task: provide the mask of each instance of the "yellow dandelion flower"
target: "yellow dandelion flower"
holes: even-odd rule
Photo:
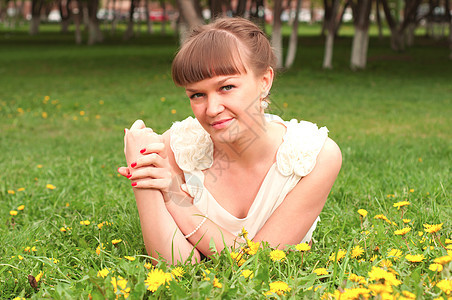
[[[39,164],[35,167],[40,168],[44,167],[43,166],[42,164]]]
[[[8,194],[15,194],[15,191],[13,190],[8,190],[8,192],[7,190]]]
[[[176,114],[177,110],[176,112],[176,109],[172,109],[171,112],[171,114]]]
[[[184,273],[185,275],[185,270],[181,267],[177,267],[172,270],[171,269],[171,274],[176,277],[183,277]]]
[[[284,108],[287,108],[288,107],[288,103],[286,102],[284,102],[283,105]]]
[[[286,292],[290,292],[291,290],[291,289],[288,285],[288,284],[282,281],[276,281],[269,284],[270,290],[264,294],[269,295],[273,293],[274,293],[280,296],[286,295],[285,294]]]
[[[434,263],[435,263],[439,264],[444,265],[452,261],[452,256],[447,255],[449,256],[445,256],[439,257],[434,259]]]
[[[247,241],[248,237],[248,232],[243,226],[241,232],[239,235],[239,237],[242,237],[245,238]]]
[[[12,210],[9,212],[11,216],[16,216],[18,213],[18,211],[14,210]]]
[[[385,221],[390,224],[392,224],[392,223],[385,215],[379,214],[380,215],[376,215],[375,214],[374,219],[380,219]]]
[[[105,268],[103,269],[99,271],[98,270],[97,277],[100,277],[105,278],[109,273],[110,268],[109,270],[109,268]]]
[[[67,231],[65,227],[61,227],[60,230],[62,232],[66,232]]]
[[[369,280],[374,281],[385,284],[386,285],[393,285],[397,286],[401,284],[402,282],[396,278],[396,276],[392,273],[385,270],[381,268],[373,266],[371,271],[368,273],[369,277]]]
[[[79,112],[80,116],[84,116],[85,115],[85,111],[81,111]]]
[[[345,288],[342,293],[339,294],[337,299],[368,299],[370,296],[371,290],[361,287],[357,287],[359,288]]]
[[[389,250],[388,251],[388,257],[391,257],[395,259],[393,260],[396,260],[402,256],[403,252],[401,250],[397,249],[391,249]]]
[[[217,278],[214,278],[212,285],[217,288],[222,288],[222,282],[221,284]]]
[[[434,264],[430,264],[429,269],[432,271],[437,272],[441,272],[443,269],[443,265],[438,263],[432,263]]]
[[[363,254],[364,253],[364,249],[360,246],[358,245],[356,246],[352,249],[351,254],[352,258],[357,258]]]
[[[402,293],[403,297],[397,299],[406,300],[404,299],[409,300],[414,300],[416,299],[416,295],[408,291],[402,291]]]
[[[445,244],[452,244],[452,239],[447,238],[445,241]]]
[[[89,220],[84,220],[79,222],[81,223],[79,224],[86,226],[90,225],[91,224]]]
[[[20,192],[25,191],[25,188],[23,187],[20,188],[16,191]]]
[[[154,269],[149,272],[145,281],[146,287],[147,285],[147,290],[154,292],[162,285],[169,282],[171,279],[171,277],[168,277],[167,273],[166,273],[159,269]]]
[[[397,209],[401,209],[400,208],[411,204],[410,203],[409,201],[401,201],[396,203],[395,204],[394,202],[393,207],[396,207]]]
[[[421,236],[423,236],[424,232],[420,231],[418,231],[418,235]]]
[[[353,273],[351,273],[348,278],[350,281],[362,284],[365,284],[366,282],[365,278],[363,276],[359,276]]]
[[[147,262],[147,263],[144,264],[144,267],[149,270],[150,269],[154,266],[152,264]]]
[[[410,189],[409,192],[412,193],[414,192],[414,189]]]
[[[96,116],[95,114],[95,119],[99,120],[100,118],[101,120],[101,116],[97,114]]]
[[[124,256],[124,258],[130,261],[134,261],[137,259],[135,257],[129,256]]]
[[[444,279],[440,281],[436,284],[437,287],[443,291],[447,295],[451,295],[452,291],[452,279]]]
[[[407,254],[405,257],[408,261],[413,262],[420,262],[424,260],[425,259],[424,255],[420,254],[415,255]]]
[[[405,228],[398,230],[397,230],[393,233],[396,235],[402,235],[402,236],[411,231],[411,228],[409,227],[405,227]]]
[[[166,98],[164,97],[162,97],[160,98],[161,102],[165,102]]]
[[[297,250],[303,252],[308,251],[312,248],[311,247],[308,243],[304,242],[306,243],[301,243],[296,245],[295,248]]]
[[[43,101],[46,102],[48,102],[50,99],[50,97],[46,95],[47,96],[45,96]]]
[[[115,245],[123,241],[121,240],[123,239],[114,239],[113,241],[112,239],[112,244]]]
[[[47,184],[46,187],[48,189],[52,190],[56,188],[55,186],[51,184]]]
[[[247,240],[247,244],[248,248],[247,247],[246,252],[250,255],[255,255],[257,252],[260,246],[260,243],[258,242],[254,242],[250,240]]]
[[[102,223],[98,223],[97,225],[98,229],[102,229],[102,227],[103,227],[105,223],[103,221]]]
[[[104,104],[104,101],[103,100],[99,100],[99,104],[102,105]]]
[[[411,222],[411,219],[402,219],[402,221],[406,224]]]
[[[432,224],[434,225],[427,224],[423,224],[424,228],[424,231],[430,233],[435,233],[442,229],[442,227],[443,223],[439,224]]]
[[[241,259],[243,255],[242,253],[238,253],[233,251],[233,252],[230,253],[231,258],[238,261],[239,260]]]
[[[316,275],[320,276],[321,275],[327,275],[328,273],[327,269],[325,268],[316,268],[318,269],[314,269],[313,271]]]
[[[20,114],[23,114],[24,112],[23,108],[19,108],[21,107],[17,108],[17,112]]]
[[[19,255],[18,256],[19,260],[23,260],[25,258],[23,256]]]
[[[48,118],[48,113],[46,112],[42,112],[41,117],[42,115],[43,120],[44,119]]]
[[[43,271],[40,271],[35,278],[38,283],[41,279],[43,275]]]
[[[367,216],[368,212],[364,209],[360,209],[356,212],[358,212],[358,214],[360,214],[363,218]]]
[[[242,271],[241,274],[242,277],[252,279],[254,275],[254,272],[248,269],[246,269]]]
[[[390,260],[386,259],[383,260],[379,263],[380,267],[386,268],[390,268],[393,264]]]
[[[452,250],[452,245],[450,244],[446,246],[446,249]]]
[[[17,207],[17,210],[21,211],[24,210],[25,206],[26,205],[21,205]]]
[[[340,261],[344,256],[345,258],[345,256],[347,252],[344,250],[339,250],[337,254],[337,258],[336,255],[336,253],[334,252],[330,255],[329,260],[332,261]]]
[[[281,250],[277,249],[270,252],[270,257],[272,260],[273,261],[282,261],[286,258],[286,254]]]

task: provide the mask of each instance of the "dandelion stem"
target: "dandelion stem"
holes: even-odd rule
[[[446,250],[447,250],[447,249],[441,241],[439,236],[435,233],[434,234],[434,238],[435,236],[438,240],[441,246]],[[435,244],[436,246],[436,241]],[[435,242],[435,239],[434,240]]]
[[[411,250],[409,246],[407,241],[403,235],[402,238],[405,242],[408,249],[411,255]]]

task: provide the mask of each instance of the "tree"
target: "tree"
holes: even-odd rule
[[[323,65],[323,69],[332,69],[332,60],[334,44],[334,40],[336,33],[336,26],[337,28],[336,20],[339,4],[339,0],[330,0],[332,1],[324,0],[325,12],[329,10],[329,14],[325,14],[324,23],[324,27],[327,31],[325,43],[325,47]],[[327,18],[328,15],[328,20]]]
[[[282,9],[282,0],[274,0],[273,19],[273,26],[271,42],[277,59],[277,68],[279,69],[283,67],[283,61],[282,30],[282,23],[281,19]]]
[[[350,66],[352,70],[363,69],[366,67],[367,59],[368,44],[369,38],[368,31],[370,20],[371,0],[357,0],[357,2],[350,0],[350,4],[352,8],[353,16],[353,21],[355,29],[355,33],[353,39],[352,46],[352,50],[350,62]]]
[[[88,45],[92,45],[103,41],[103,36],[99,26],[99,21],[97,17],[97,13],[99,5],[99,0],[89,0],[88,2],[87,0],[88,16],[88,28],[89,34],[88,41]]]
[[[292,66],[296,56],[296,54],[298,47],[298,37],[299,19],[299,15],[301,8],[302,1],[301,0],[297,0],[296,9],[290,37],[289,42],[288,50],[285,65],[286,70]]]
[[[131,0],[130,2],[129,17],[126,30],[123,37],[124,40],[128,40],[133,36],[134,30],[134,13],[135,9],[139,4],[139,0]]]
[[[197,0],[176,0],[179,8],[179,13],[180,13],[178,25],[179,25],[179,29],[180,41],[184,41],[187,33],[191,29],[189,28],[193,28],[202,24],[202,20],[199,9],[199,3],[200,2],[196,3]]]
[[[32,16],[30,24],[30,28],[29,33],[30,35],[34,35],[38,34],[39,30],[40,21],[41,15],[41,11],[43,7],[44,3],[44,0],[32,0],[31,14]]]
[[[61,26],[62,24],[61,31],[65,33],[69,30],[68,29],[71,17],[71,10],[70,8],[71,0],[60,0],[58,3],[60,14],[62,19],[61,20]]]

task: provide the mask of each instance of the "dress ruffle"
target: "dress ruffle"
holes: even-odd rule
[[[316,159],[328,135],[328,131],[326,127],[318,128],[316,124],[305,121],[298,122],[295,118],[288,122],[281,120],[283,125],[286,126],[287,130],[283,138],[283,142],[278,149],[276,157],[277,168],[280,173],[285,176],[289,176],[293,174],[303,177],[310,173],[313,169],[316,163]],[[213,143],[209,135],[202,127],[198,121],[191,117],[189,117],[184,120],[173,124],[171,128],[171,136],[170,145],[175,157],[176,162],[181,169],[185,172],[201,171],[210,168],[213,163]],[[266,116],[267,119],[274,120],[276,116]]]

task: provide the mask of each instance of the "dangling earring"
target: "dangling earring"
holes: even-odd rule
[[[261,103],[261,108],[266,109],[268,108],[268,102],[264,100],[262,100]]]
[[[261,106],[263,109],[267,109],[269,104],[268,96],[270,95],[270,92],[266,93],[264,92],[262,95]]]

